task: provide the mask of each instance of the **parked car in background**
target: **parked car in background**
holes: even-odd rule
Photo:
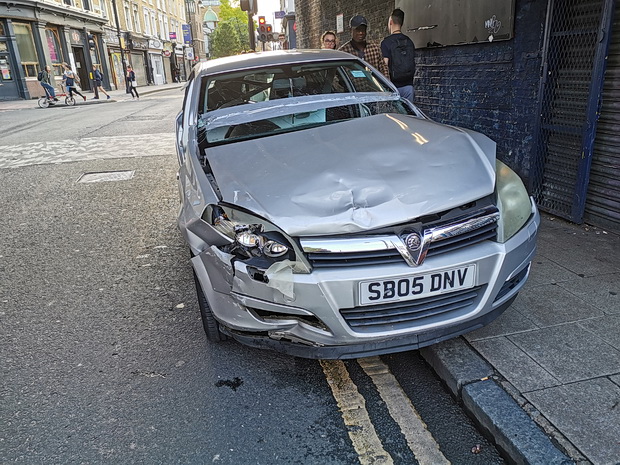
[[[189,78],[182,110],[177,119],[180,208],[178,227],[191,249],[198,301],[206,334],[212,342],[231,337],[242,343],[310,358],[353,358],[419,348],[482,327],[505,311],[527,280],[541,217],[518,176],[495,156],[495,143],[480,133],[433,122],[407,101],[401,100],[395,88],[364,61],[343,52],[326,50],[255,53],[197,64]]]

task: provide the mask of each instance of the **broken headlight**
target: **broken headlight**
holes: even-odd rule
[[[270,224],[261,219],[240,211],[218,207],[211,207],[210,221],[214,228],[231,239],[232,243],[227,246],[227,251],[243,259],[251,259],[266,260],[265,266],[270,262],[288,259],[294,259],[294,253],[286,238]]]
[[[531,204],[529,196],[526,189],[518,175],[506,165],[500,161],[496,159],[496,185],[497,205],[500,211],[500,220],[498,224],[498,241],[504,243],[517,233],[525,224],[531,215]]]

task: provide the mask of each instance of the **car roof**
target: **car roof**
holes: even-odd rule
[[[274,51],[250,53],[204,61],[195,66],[195,74],[205,75],[249,69],[267,66],[320,61],[328,61],[333,60],[337,61],[348,60],[359,61],[358,58],[348,53],[334,50],[281,50]]]

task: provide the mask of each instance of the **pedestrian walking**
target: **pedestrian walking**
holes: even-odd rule
[[[368,22],[364,16],[360,15],[356,15],[351,18],[349,24],[351,32],[351,40],[341,46],[339,50],[347,52],[364,60],[374,67],[384,75],[389,78],[389,71],[383,57],[380,46],[366,41]]]
[[[127,74],[126,78],[128,87],[129,88],[132,95],[132,100],[138,99],[139,101],[139,95],[137,89],[137,83],[135,73],[132,67],[131,66],[127,66]]]
[[[68,91],[69,97],[73,97],[73,93],[75,93],[83,98],[84,101],[86,101],[86,97],[79,92],[78,88],[79,80],[77,76],[66,62],[63,62],[62,65],[64,69],[63,76],[63,84]]]
[[[402,27],[404,23],[404,12],[397,8],[391,14],[388,21],[388,29],[390,33],[381,43],[381,49],[384,60],[388,68],[391,81],[397,88],[400,95],[413,103],[414,97],[414,89],[413,85],[415,70],[415,47],[413,41],[406,35],[401,32]]]
[[[337,48],[337,37],[335,32],[331,31],[326,31],[322,34],[321,39],[321,49],[332,49],[336,50]]]
[[[39,74],[38,77],[42,87],[43,87],[45,92],[48,99],[53,99],[54,101],[58,101],[55,94],[55,90],[52,84],[51,85],[51,80],[53,75],[50,66],[47,64]]]
[[[92,99],[99,99],[98,92],[102,92],[107,96],[107,100],[111,98],[109,94],[105,90],[102,86],[103,79],[103,75],[99,69],[99,64],[93,64],[93,76],[95,83],[95,97]]]

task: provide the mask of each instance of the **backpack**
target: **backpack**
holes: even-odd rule
[[[39,71],[37,77],[38,82],[43,80],[43,71]]]
[[[391,49],[390,72],[391,81],[395,82],[412,81],[415,73],[415,59],[414,61],[415,48],[413,42],[406,37],[401,37],[394,42]]]

